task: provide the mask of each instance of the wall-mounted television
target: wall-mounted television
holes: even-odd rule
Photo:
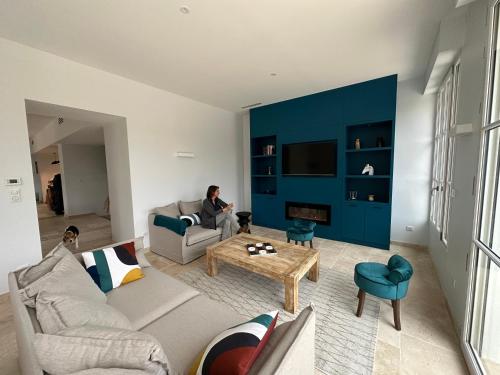
[[[282,174],[285,176],[337,176],[337,140],[330,140],[328,141],[321,141],[301,143],[283,144],[282,149]]]

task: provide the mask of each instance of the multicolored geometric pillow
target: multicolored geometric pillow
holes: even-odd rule
[[[184,221],[188,227],[189,226],[200,225],[201,223],[200,213],[194,213],[193,214],[179,215],[178,217],[179,219]]]
[[[138,263],[136,256],[134,242],[130,242],[113,247],[82,253],[83,260],[87,271],[95,282],[103,292],[107,292],[122,285],[126,284],[144,277],[144,275]]]
[[[278,316],[278,311],[273,311],[261,315],[247,322],[231,328],[223,332],[214,338],[209,344],[203,353],[197,358],[190,371],[189,375],[213,375],[217,374],[238,375],[242,375],[247,374],[251,367],[266,344],[276,324]]]

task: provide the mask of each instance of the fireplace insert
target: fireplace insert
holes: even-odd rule
[[[331,219],[331,206],[324,204],[318,204],[297,202],[293,202],[285,201],[285,213],[286,219],[291,220],[298,218],[303,219],[310,220],[320,224],[326,225],[330,225]]]

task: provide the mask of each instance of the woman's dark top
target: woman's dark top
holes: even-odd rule
[[[216,197],[215,203],[210,199],[204,199],[203,204],[201,215],[201,223],[204,228],[216,229],[216,216],[221,213],[228,204]]]

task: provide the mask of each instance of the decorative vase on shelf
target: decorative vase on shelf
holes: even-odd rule
[[[272,175],[272,167],[270,166],[268,166],[268,169],[267,173],[268,175]]]
[[[376,142],[376,147],[385,147],[385,145],[384,138],[382,137],[377,137]]]
[[[355,143],[354,145],[356,150],[360,150],[361,148],[361,143],[359,138],[357,138],[355,139]]]
[[[374,167],[367,163],[364,168],[361,174],[363,175],[368,174],[366,175],[373,176],[374,174]]]
[[[349,200],[357,200],[357,191],[349,191]]]
[[[369,194],[368,197],[368,201],[375,201],[375,195],[371,194]]]

